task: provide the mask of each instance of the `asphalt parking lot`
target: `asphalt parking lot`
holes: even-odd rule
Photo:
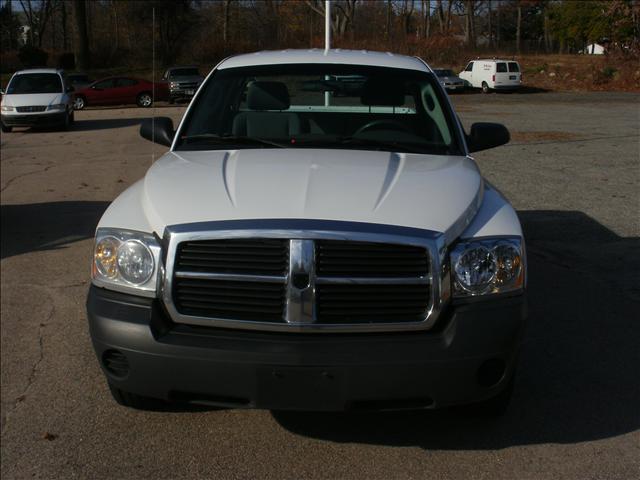
[[[459,95],[452,98],[466,127],[475,121],[500,121],[513,132],[510,145],[476,155],[484,175],[512,201],[524,225],[528,250],[530,322],[521,357],[513,402],[506,416],[497,420],[475,419],[453,412],[412,412],[348,415],[199,409],[141,412],[120,407],[111,399],[90,343],[84,311],[94,227],[111,200],[142,175],[164,149],[138,137],[138,124],[152,111],[135,108],[77,111],[75,127],[68,132],[18,130],[1,136],[1,400],[2,404],[1,473],[4,479],[43,478],[353,478],[626,479],[640,476],[640,314],[640,97],[633,93],[537,93],[533,94]],[[184,107],[161,107],[155,113],[179,119]]]

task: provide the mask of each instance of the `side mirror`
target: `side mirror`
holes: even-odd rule
[[[0,95],[4,95],[5,93],[4,89],[0,89]]]
[[[143,138],[162,145],[171,146],[175,133],[172,120],[167,117],[157,117],[154,119],[152,118],[144,119],[140,128],[140,134]]]
[[[471,127],[469,135],[466,135],[466,140],[469,152],[475,152],[492,148],[508,143],[510,140],[510,133],[504,125],[496,123],[474,123]]]

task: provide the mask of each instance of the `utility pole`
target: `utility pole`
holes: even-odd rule
[[[331,46],[331,0],[325,0],[325,55],[329,54]],[[324,95],[324,100],[325,106],[330,106],[330,92],[325,90]],[[329,79],[326,76],[325,79]]]

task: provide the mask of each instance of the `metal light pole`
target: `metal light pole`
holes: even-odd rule
[[[325,0],[325,51],[330,50],[331,46],[331,0]]]
[[[328,54],[331,47],[331,0],[325,0],[325,55]],[[325,90],[324,96],[325,106],[330,106],[330,92]],[[327,75],[324,79],[328,80]]]

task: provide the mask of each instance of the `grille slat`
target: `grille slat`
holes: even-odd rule
[[[321,240],[316,242],[316,271],[319,276],[345,276],[354,277],[358,276],[371,277],[413,277],[428,274],[428,255],[425,248],[407,245],[386,244],[329,240]]]
[[[429,277],[429,260],[427,252],[424,248],[411,246],[342,241],[317,241],[316,246],[316,270],[319,277],[380,278],[380,284],[320,283],[316,289],[316,309],[317,321],[322,324],[419,322],[425,319],[429,304],[429,285],[409,284],[413,279]],[[394,280],[394,284],[383,284],[385,278]],[[407,280],[407,284],[395,283]]]
[[[285,283],[277,284],[262,282],[250,282],[217,280],[195,280],[176,277],[174,281],[174,300],[177,310],[184,314],[208,317],[226,318],[236,320],[242,320],[276,322],[283,320],[283,316],[285,301]]]
[[[174,302],[179,312],[189,315],[236,320],[275,322],[283,322],[286,285],[282,283],[220,279],[200,279],[186,278],[175,276],[174,281]],[[288,268],[288,240],[274,239],[221,239],[184,242],[178,246],[175,264],[177,270],[191,272],[218,274],[273,275],[285,277]]]
[[[285,275],[288,267],[288,240],[282,239],[222,239],[200,241],[184,242],[179,245],[176,260],[176,268],[192,271],[215,273],[250,273],[258,275]]]

